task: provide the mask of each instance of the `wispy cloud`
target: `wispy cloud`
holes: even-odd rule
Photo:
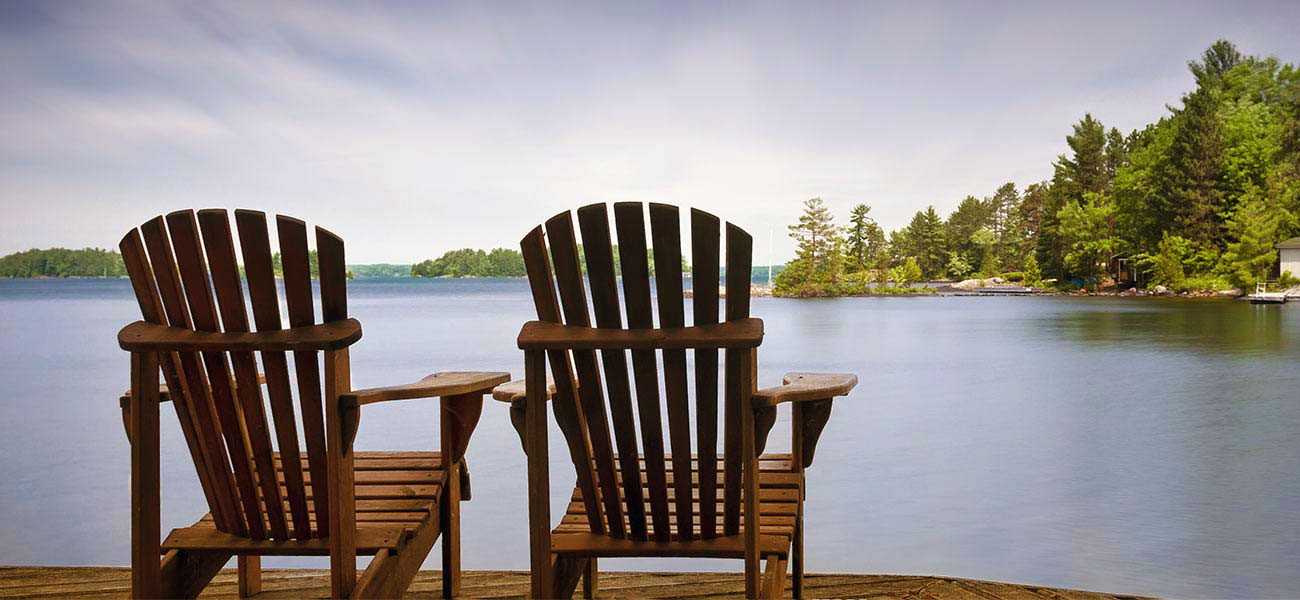
[[[0,9],[0,212],[0,252],[43,245],[110,245],[129,227],[157,212],[191,206],[245,206],[299,215],[344,233],[353,261],[414,260],[460,246],[514,245],[523,231],[558,210],[593,201],[652,200],[705,207],[758,233],[763,256],[767,230],[776,230],[778,259],[790,250],[782,235],[803,198],[821,194],[841,214],[855,202],[869,202],[886,227],[902,226],[916,209],[932,203],[945,212],[967,194],[986,195],[1007,179],[1023,185],[1047,177],[1070,123],[1090,110],[1108,124],[1129,130],[1155,118],[1191,84],[1183,64],[1219,36],[1233,39],[1249,52],[1300,58],[1300,9],[1289,3],[1244,6],[1021,4],[512,4],[152,3],[6,3]]]

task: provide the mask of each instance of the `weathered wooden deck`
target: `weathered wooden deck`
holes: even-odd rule
[[[807,597],[903,598],[914,599],[1106,600],[1136,597],[943,577],[883,575],[823,574],[807,576],[805,581]],[[60,597],[98,598],[128,598],[130,586],[130,571],[125,568],[82,567],[0,567],[0,598],[37,598]],[[600,598],[738,598],[743,596],[743,580],[737,573],[640,573],[611,571],[600,573]],[[263,573],[263,592],[256,598],[285,598],[326,597],[329,593],[328,570],[266,569]],[[466,571],[463,575],[463,591],[466,598],[520,598],[528,591],[528,573],[505,571]],[[440,595],[441,581],[438,571],[421,571],[407,592],[409,598],[436,598]],[[200,598],[236,597],[236,573],[229,569],[219,573]]]

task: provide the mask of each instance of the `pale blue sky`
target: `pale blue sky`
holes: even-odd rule
[[[349,262],[411,262],[457,247],[515,246],[525,230],[560,210],[596,201],[659,201],[704,208],[755,233],[757,263],[767,262],[769,230],[775,230],[777,261],[791,254],[783,226],[796,219],[802,199],[821,195],[843,221],[850,205],[866,201],[885,228],[898,228],[928,203],[946,215],[967,193],[985,197],[1006,180],[1022,186],[1048,177],[1071,124],[1088,112],[1125,131],[1159,118],[1192,84],[1184,64],[1221,36],[1245,52],[1300,62],[1300,2],[948,3],[577,3],[515,2],[346,4],[275,2],[5,2],[0,12],[0,253],[45,246],[114,246],[124,231],[153,215],[183,207],[245,207],[292,214],[333,229],[348,241]]]

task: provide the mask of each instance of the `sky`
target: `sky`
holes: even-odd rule
[[[842,224],[854,204],[867,203],[886,230],[900,228],[929,204],[946,216],[966,195],[987,196],[1008,180],[1022,187],[1049,178],[1070,127],[1087,112],[1126,132],[1162,117],[1193,84],[1185,65],[1219,37],[1231,40],[1244,52],[1300,63],[1300,2],[783,2],[387,2],[3,2],[0,14],[0,254],[36,247],[114,247],[127,230],[153,216],[181,208],[250,208],[292,215],[335,231],[346,240],[348,263],[419,261],[458,247],[514,247],[527,230],[559,211],[595,202],[654,201],[706,209],[755,235],[755,264],[786,261],[794,250],[784,227],[797,219],[804,199],[821,196]]]

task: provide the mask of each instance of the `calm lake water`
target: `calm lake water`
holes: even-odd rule
[[[1262,307],[1226,300],[944,297],[810,300],[754,299],[752,312],[766,321],[766,340],[760,351],[760,385],[773,385],[789,370],[858,372],[861,384],[851,397],[837,400],[807,482],[808,571],[936,574],[1128,593],[1190,597],[1295,596],[1300,584],[1300,306]],[[116,347],[116,330],[139,316],[126,280],[0,280],[0,374],[9,424],[0,442],[0,564],[123,565],[129,557],[128,447],[116,399],[128,383],[128,355]],[[405,383],[437,370],[504,370],[522,376],[522,356],[512,342],[520,324],[533,315],[525,281],[518,280],[376,280],[349,281],[350,309],[366,333],[352,353],[355,387]],[[475,499],[463,506],[466,569],[527,569],[526,465],[504,406],[490,402],[468,451]],[[416,400],[366,408],[356,443],[360,449],[432,449],[436,430],[436,403]],[[163,407],[163,528],[188,525],[206,510],[171,410]],[[557,515],[570,491],[573,475],[553,425],[552,502]],[[737,562],[609,560],[604,568],[740,570]],[[788,449],[788,412],[784,409],[768,450]],[[282,560],[268,564],[313,565],[322,563]]]

